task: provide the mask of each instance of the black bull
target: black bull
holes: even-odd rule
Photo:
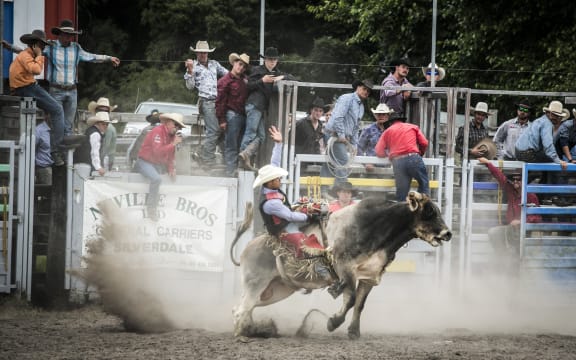
[[[434,246],[440,245],[442,241],[450,241],[452,234],[442,218],[440,210],[427,196],[414,192],[410,192],[406,202],[391,204],[383,198],[368,198],[356,205],[347,207],[331,215],[326,230],[328,241],[332,248],[334,269],[345,285],[343,295],[343,307],[328,320],[327,327],[331,332],[342,324],[348,311],[354,306],[353,320],[348,328],[349,337],[354,339],[360,336],[360,316],[367,297],[373,286],[378,285],[386,268],[393,260],[397,251],[413,238],[419,238]],[[242,253],[241,258],[242,287],[243,291],[241,303],[233,309],[235,336],[249,336],[253,334],[252,312],[255,307],[270,305],[286,298],[300,288],[315,289],[329,285],[321,282],[311,282],[296,284],[292,281],[285,281],[278,270],[276,260],[271,248],[265,245],[266,235],[261,235],[250,242]],[[238,232],[231,248],[232,261],[238,266],[232,255],[235,243],[247,227],[247,218]]]

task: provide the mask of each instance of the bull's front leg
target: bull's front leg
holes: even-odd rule
[[[253,324],[252,313],[254,308],[254,304],[248,299],[246,293],[242,297],[241,303],[233,308],[234,332],[234,336],[249,336],[249,330]]]
[[[351,309],[355,302],[355,298],[356,296],[354,287],[347,286],[343,292],[343,307],[338,312],[328,319],[327,326],[327,330],[331,332],[338,328],[345,320],[347,312]]]
[[[348,329],[348,335],[350,339],[358,339],[360,336],[360,317],[362,312],[368,295],[373,287],[367,283],[360,280],[358,286],[356,290],[356,296],[354,305],[353,318]]]

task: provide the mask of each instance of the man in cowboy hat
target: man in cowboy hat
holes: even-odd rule
[[[563,155],[563,159],[570,163],[574,164],[576,161],[576,120],[576,109],[572,109],[575,119],[572,119],[563,121],[558,130],[557,148],[559,149],[559,153]]]
[[[91,171],[97,171],[100,176],[103,176],[107,170],[102,162],[101,155],[102,141],[107,128],[110,124],[109,112],[101,111],[95,113],[87,119],[87,128],[85,132],[86,137],[83,142],[74,152],[74,163],[81,163],[90,164],[91,168]]]
[[[331,196],[337,198],[329,203],[329,212],[330,214],[339,210],[347,206],[357,203],[352,199],[358,195],[358,190],[349,182],[344,182],[342,183],[336,183],[328,192]]]
[[[407,76],[409,72],[410,65],[407,58],[394,59],[391,64],[392,72],[382,81],[381,86],[384,87],[402,87],[407,88],[412,87],[412,84],[408,81]],[[410,97],[411,93],[409,90],[391,89],[380,89],[380,102],[385,104],[397,113],[405,113],[405,101]]]
[[[468,137],[468,148],[467,153],[469,157],[476,158],[486,155],[481,149],[474,148],[482,139],[489,137],[488,129],[484,126],[484,122],[491,113],[488,110],[488,104],[484,102],[478,102],[475,107],[471,110],[473,117],[470,122]],[[464,126],[460,126],[457,133],[455,151],[463,156],[464,130]]]
[[[286,195],[281,189],[281,179],[289,173],[280,167],[282,148],[282,134],[272,125],[269,130],[270,135],[275,142],[271,158],[271,163],[259,169],[258,174],[253,184],[253,188],[261,187],[260,193],[262,201],[259,207],[262,218],[267,231],[272,235],[276,236],[280,241],[294,248],[294,252],[296,257],[302,256],[302,248],[307,247],[313,249],[322,250],[324,248],[314,234],[308,236],[302,232],[300,228],[313,220],[316,215],[292,210]],[[315,267],[316,273],[325,280],[332,281],[334,280],[329,269],[319,264]]]
[[[295,150],[296,154],[321,154],[321,150],[323,146],[323,126],[320,119],[324,113],[324,107],[325,105],[323,99],[316,97],[309,107],[308,114],[305,118],[298,121],[296,125],[295,144]]]
[[[34,97],[38,107],[49,114],[52,127],[51,138],[51,147],[52,157],[55,166],[60,166],[64,165],[63,146],[63,141],[66,129],[64,115],[64,111],[60,103],[37,83],[35,76],[41,74],[44,69],[45,58],[42,54],[43,49],[48,45],[44,31],[40,30],[35,30],[31,33],[22,35],[20,41],[29,47],[19,53],[11,64],[9,71],[9,79],[11,94],[22,97]]]
[[[365,107],[363,103],[370,95],[374,86],[371,80],[365,78],[363,81],[355,80],[352,84],[354,92],[341,95],[337,100],[334,106],[330,120],[325,126],[325,131],[330,137],[326,146],[326,151],[329,162],[322,167],[321,172],[321,176],[335,176],[335,182],[347,182],[348,170],[347,166],[349,157],[348,152],[355,153],[358,143],[360,122],[364,114]]]
[[[375,117],[375,122],[362,130],[357,147],[357,155],[364,156],[377,156],[374,149],[377,143],[385,129],[385,126],[394,110],[390,109],[387,105],[382,103],[377,106],[376,108],[371,110]],[[371,172],[375,169],[373,164],[365,164],[366,171]]]
[[[501,160],[513,161],[516,160],[515,147],[516,142],[520,135],[530,127],[530,113],[532,109],[528,99],[523,99],[518,103],[516,104],[517,112],[517,116],[502,123],[494,136],[494,141],[496,144],[498,151],[497,158]]]
[[[560,101],[551,101],[548,107],[543,107],[544,115],[533,121],[528,130],[523,132],[518,139],[515,145],[516,151],[516,156],[518,160],[533,163],[550,162],[559,163],[564,171],[567,167],[567,162],[561,159],[556,150],[554,143],[553,134],[554,126],[559,126],[562,121],[568,118],[570,114]]]
[[[159,115],[161,115],[157,109],[153,109],[150,114],[146,116],[146,121],[150,124],[144,128],[133,141],[128,148],[127,151],[128,164],[130,169],[134,170],[133,168],[138,157],[138,153],[147,134],[155,127],[160,123]]]
[[[235,177],[238,165],[239,139],[241,138],[242,130],[245,124],[245,116],[244,112],[245,102],[248,95],[247,78],[245,74],[249,66],[250,60],[248,55],[244,53],[239,56],[236,52],[229,55],[229,62],[233,68],[224,76],[218,80],[218,94],[216,100],[216,114],[220,128],[226,133],[225,140],[224,158],[226,165],[226,175],[230,177]]]
[[[111,170],[113,166],[115,159],[117,135],[116,129],[113,124],[117,123],[117,120],[113,120],[107,128],[104,137],[103,142],[102,149],[103,164],[107,171]],[[88,106],[89,112],[93,113],[97,112],[102,111],[109,113],[109,114],[117,108],[117,105],[111,106],[109,99],[104,97],[100,97],[97,101],[91,101]]]
[[[147,214],[150,219],[154,221],[158,220],[159,216],[157,209],[159,197],[159,190],[162,179],[161,174],[167,173],[174,181],[176,176],[175,167],[175,154],[176,146],[182,142],[182,137],[175,134],[180,130],[184,128],[183,115],[178,113],[166,113],[159,116],[162,125],[157,126],[148,133],[145,138],[138,154],[138,160],[136,161],[135,168],[140,174],[150,180],[149,195],[147,199]]]
[[[446,73],[444,68],[440,67],[435,63],[433,68],[431,63],[426,67],[422,67],[422,72],[426,80],[422,82],[417,83],[416,87],[430,87],[432,82],[432,78],[434,77],[434,83],[436,84],[440,81],[444,79]]]
[[[216,114],[216,108],[217,86],[218,80],[228,73],[228,70],[216,60],[209,60],[209,53],[212,53],[215,49],[210,47],[207,41],[200,40],[196,43],[196,47],[189,46],[196,55],[196,60],[188,59],[185,62],[186,71],[184,78],[187,89],[192,90],[197,89],[198,93],[198,107],[200,115],[203,117],[205,125],[205,136],[201,151],[200,157],[201,165],[206,169],[214,168],[216,164],[216,151],[218,146],[224,152],[224,130],[220,128]]]
[[[430,194],[427,170],[423,161],[422,157],[425,153],[428,146],[428,141],[417,125],[409,123],[405,123],[406,118],[404,115],[394,113],[388,123],[390,124],[383,133],[375,147],[375,152],[378,157],[388,157],[392,163],[396,187],[396,201],[405,201],[409,191],[412,179],[415,179],[418,183],[418,192],[429,195]]]

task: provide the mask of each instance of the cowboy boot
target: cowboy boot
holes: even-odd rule
[[[246,170],[255,171],[258,169],[254,167],[251,162],[251,158],[255,155],[259,147],[259,145],[258,141],[253,141],[252,143],[248,144],[248,145],[244,150],[240,152],[238,156],[240,161],[239,160],[239,165]]]

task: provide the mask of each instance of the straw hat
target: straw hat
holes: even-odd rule
[[[207,41],[198,41],[196,44],[196,48],[193,48],[191,45],[189,49],[195,52],[203,52],[210,53],[214,51],[216,49],[214,48],[210,49],[209,45]]]
[[[438,78],[437,80],[439,81],[445,78],[446,73],[444,68],[440,67],[439,68],[437,64],[434,64],[435,71],[437,72]],[[428,75],[432,75],[433,74],[428,74],[429,72],[431,73],[432,71],[432,63],[431,63],[426,67],[422,67],[422,72],[424,76]]]
[[[475,107],[470,110],[472,114],[473,113],[478,112],[487,114],[488,115],[492,115],[492,113],[488,111],[488,104],[484,102],[478,102]]]
[[[97,101],[91,101],[88,105],[88,111],[92,113],[95,113],[97,108],[105,108],[108,110],[101,110],[111,112],[115,110],[118,106],[118,105],[111,106],[110,103],[109,99],[104,97],[100,97]]]
[[[159,119],[162,121],[170,120],[174,121],[176,125],[182,128],[185,128],[186,126],[183,121],[183,115],[179,113],[164,113],[159,115]]]
[[[563,109],[563,104],[559,101],[551,101],[548,107],[544,107],[543,110],[545,112],[549,112],[557,116],[561,116],[563,121],[569,118],[570,114],[568,110],[564,108]]]
[[[253,188],[255,188],[265,184],[266,183],[277,178],[286,176],[289,173],[285,169],[272,165],[266,165],[259,169],[258,174],[253,184]]]
[[[247,54],[243,53],[239,55],[236,53],[231,53],[229,56],[229,62],[232,66],[238,60],[240,60],[246,64],[248,67],[250,63],[250,58]]]
[[[389,108],[386,104],[382,103],[381,103],[375,108],[377,109],[371,109],[372,113],[376,115],[377,114],[389,114],[394,113],[394,110]]]
[[[96,113],[92,116],[87,119],[87,126],[92,126],[99,122],[110,123],[111,123],[110,119],[109,114],[110,113],[102,111]]]
[[[484,152],[483,158],[484,157],[488,159],[491,160],[495,158],[497,154],[497,148],[495,143],[489,138],[484,138],[474,146],[473,150],[482,151]]]

